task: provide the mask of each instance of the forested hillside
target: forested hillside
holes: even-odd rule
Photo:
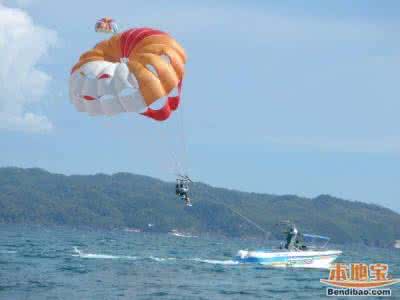
[[[88,176],[75,175],[71,176],[50,173],[40,169],[0,168],[0,223],[27,223],[116,228],[131,227],[149,230],[147,224],[154,224],[151,230],[163,232],[178,228],[197,233],[207,233],[241,237],[266,235],[234,212],[237,212],[256,222],[266,230],[268,238],[280,238],[280,230],[276,225],[279,221],[289,219],[297,223],[301,230],[332,237],[333,241],[338,243],[359,242],[379,246],[385,246],[400,238],[400,215],[388,209],[375,205],[343,200],[326,195],[311,199],[291,195],[279,196],[264,194],[248,193],[213,187],[200,183],[194,183],[192,191],[193,207],[185,207],[182,202],[175,197],[174,184],[148,177],[124,173],[109,175],[100,174]]]

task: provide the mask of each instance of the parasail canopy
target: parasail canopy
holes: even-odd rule
[[[70,80],[70,99],[78,111],[86,112],[90,115],[113,115],[125,112],[136,112],[158,121],[166,120],[179,106],[186,56],[184,49],[168,34],[159,30],[150,28],[135,28],[118,34],[98,44],[92,49],[82,54],[79,60],[72,68]],[[164,100],[160,108],[154,108],[153,104],[159,100]]]

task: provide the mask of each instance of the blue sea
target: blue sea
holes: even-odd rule
[[[232,258],[239,249],[252,248],[267,248],[272,246],[261,240],[246,240],[199,236],[190,238],[178,237],[168,234],[127,232],[122,230],[94,230],[59,227],[8,225],[0,225],[0,299],[170,299],[329,299],[325,294],[327,289],[318,280],[328,277],[329,270],[287,269],[278,269],[257,265],[236,263]],[[400,251],[393,249],[381,249],[356,246],[350,247],[341,247],[345,254],[337,260],[344,263],[359,262],[373,263],[381,262],[390,264],[390,274],[395,278],[400,278]],[[400,299],[400,284],[392,287],[392,299]]]

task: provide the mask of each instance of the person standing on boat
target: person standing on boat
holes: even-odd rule
[[[286,243],[285,248],[289,250],[295,250],[296,248],[296,242],[298,234],[298,231],[295,225],[293,223],[287,233]]]

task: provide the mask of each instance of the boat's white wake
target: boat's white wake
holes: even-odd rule
[[[101,254],[85,253],[77,248],[78,247],[74,247],[74,253],[72,256],[80,257],[83,258],[102,259],[121,259],[134,260],[138,259],[137,257],[133,256],[118,256],[105,254]]]
[[[99,254],[93,253],[86,253],[79,249],[75,246],[73,249],[74,254],[73,252],[72,256],[77,257],[88,259],[104,259],[127,260],[151,260],[157,262],[162,262],[178,260],[185,261],[192,261],[200,263],[204,263],[218,265],[236,265],[240,263],[238,261],[230,260],[216,260],[196,258],[187,258],[189,259],[181,258],[177,258],[171,257],[165,258],[152,256],[144,257],[131,256],[121,255]]]
[[[218,260],[204,259],[197,258],[193,259],[189,259],[196,262],[212,264],[221,265],[236,265],[240,263],[239,261],[229,260]]]
[[[146,258],[142,258],[144,259],[148,259],[159,262],[167,261],[176,260],[176,258],[162,258],[151,256],[150,256]]]
[[[75,246],[73,249],[75,253],[71,255],[73,256],[82,258],[97,259],[108,259],[129,260],[152,260],[158,262],[168,261],[172,260],[176,260],[176,258],[163,258],[151,256],[146,257],[142,257],[123,255],[116,255],[102,254],[90,253],[86,253],[79,249]]]

